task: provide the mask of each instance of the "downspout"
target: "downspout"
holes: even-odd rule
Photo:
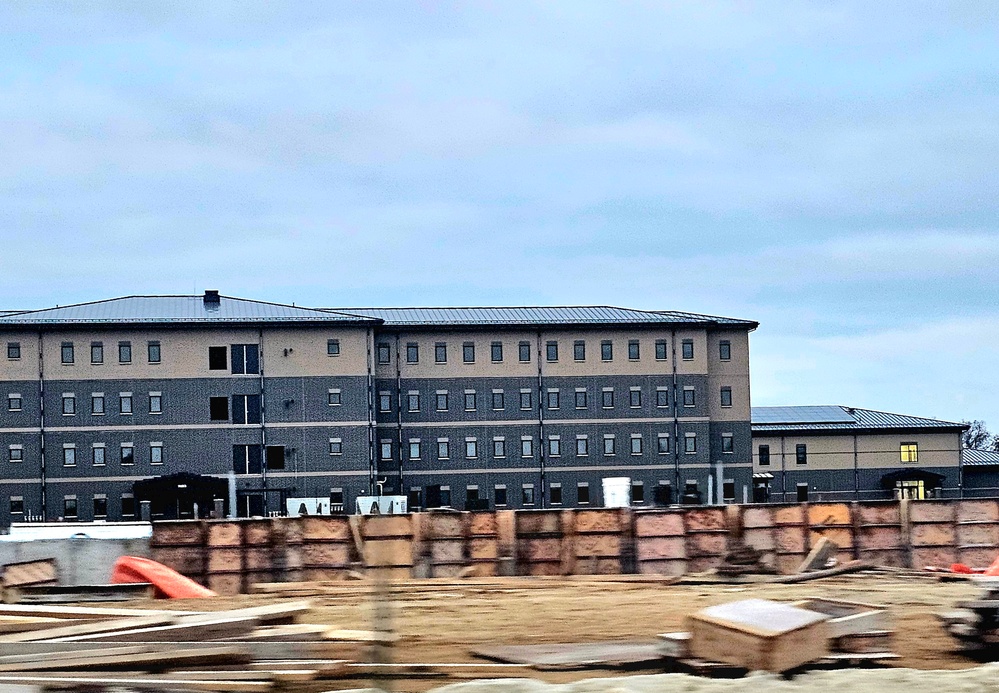
[[[670,343],[672,367],[672,388],[673,440],[674,474],[675,480],[674,491],[675,497],[678,502],[682,499],[681,491],[679,462],[680,456],[680,448],[681,442],[679,436],[678,405],[678,373],[676,343],[676,331],[674,329],[670,331]]]
[[[539,329],[536,334],[537,359],[538,363],[537,397],[538,405],[538,444],[540,484],[538,499],[543,510],[546,506],[546,479],[545,456],[544,419],[544,392],[542,346],[542,333]]]
[[[373,351],[374,335],[372,327],[368,327],[366,333],[367,369],[367,393],[368,427],[369,495],[373,494],[375,485],[375,466],[374,445],[376,428],[375,405],[374,407],[375,388],[373,362]]]
[[[44,350],[43,333],[39,329],[38,336],[38,372],[39,386],[40,462],[41,504],[40,514],[43,521],[47,521],[47,485],[46,462],[45,429],[45,410],[44,406],[45,398],[44,375]]]
[[[268,517],[269,505],[267,466],[267,443],[266,420],[266,407],[264,366],[263,329],[258,327],[258,360],[261,421],[260,426],[260,433],[262,460],[261,470],[262,484],[264,492],[264,516]]]
[[[964,499],[964,458],[962,440],[962,434],[958,433],[957,443],[958,447],[958,492],[959,498]]]
[[[402,417],[403,405],[401,385],[401,356],[400,347],[401,335],[396,332],[395,339],[395,352],[397,404],[396,412],[397,416],[397,446],[399,458],[398,462],[399,476],[399,484],[400,494],[405,495],[403,491],[403,454],[404,456]],[[407,410],[408,408],[408,396],[407,398]]]
[[[781,445],[780,449],[781,461],[781,502],[783,503],[787,502],[786,477],[785,448],[785,436],[781,434]]]
[[[858,438],[857,434],[854,434],[853,439],[853,458],[854,466],[855,488],[855,500],[859,502],[860,498],[859,493],[860,489],[859,476],[859,463],[858,442]]]

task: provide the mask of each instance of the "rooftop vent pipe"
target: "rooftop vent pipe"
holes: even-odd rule
[[[204,293],[203,302],[206,307],[218,307],[220,304],[220,296],[218,290],[206,290]]]

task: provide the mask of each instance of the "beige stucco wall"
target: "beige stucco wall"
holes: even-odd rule
[[[725,330],[707,332],[707,350],[709,366],[708,390],[709,414],[713,421],[746,421],[750,419],[751,402],[749,360],[749,336],[747,331]],[[724,361],[719,358],[719,343],[724,340],[729,341],[731,346],[731,360]],[[720,391],[722,387],[730,387],[732,391],[732,407],[722,407]]]
[[[857,452],[857,466],[862,469],[895,468],[904,466],[921,467],[955,467],[959,465],[960,437],[957,433],[892,433],[888,434],[860,434],[856,436]],[[833,434],[817,436],[788,435],[783,438],[786,469],[815,470],[852,469],[854,465],[854,434]],[[753,458],[754,468],[763,471],[781,469],[781,436],[753,436]],[[914,442],[918,445],[918,459],[916,463],[901,463],[900,444]],[[795,450],[798,443],[807,444],[807,465],[797,465],[795,459]],[[759,462],[759,445],[769,445],[771,460],[769,467],[760,467]]]

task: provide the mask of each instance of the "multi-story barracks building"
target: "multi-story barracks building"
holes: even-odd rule
[[[288,498],[326,498],[334,510],[352,509],[355,497],[377,493],[408,495],[411,510],[444,506],[462,509],[575,507],[601,504],[604,478],[627,478],[634,506],[748,500],[752,491],[748,334],[758,323],[696,314],[601,307],[496,308],[313,309],[226,297],[210,290],[202,296],[140,296],[0,315],[0,525],[25,519],[108,520],[135,519],[140,499],[151,500],[153,517],[205,516],[218,498],[242,517],[283,512]]]

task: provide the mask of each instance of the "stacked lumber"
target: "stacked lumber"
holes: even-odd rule
[[[126,685],[131,690],[212,691],[269,691],[289,683],[352,676],[347,659],[364,659],[372,643],[386,644],[395,640],[391,634],[341,629],[302,622],[310,607],[308,602],[288,602],[211,612],[51,605],[0,605],[0,691],[18,685],[44,690],[57,688],[98,690]]]
[[[974,600],[959,602],[955,611],[938,614],[938,617],[948,632],[961,644],[962,650],[968,653],[994,654],[999,651],[999,579],[980,578],[985,587],[979,598]]]

